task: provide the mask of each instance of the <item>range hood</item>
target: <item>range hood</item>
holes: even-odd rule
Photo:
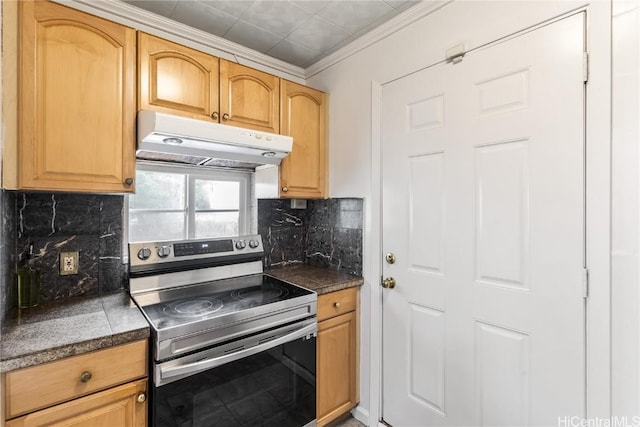
[[[188,156],[198,156],[263,164],[279,165],[282,159],[291,152],[293,141],[292,137],[247,129],[199,120],[187,118],[145,110],[140,110],[137,116],[138,151],[165,153]]]

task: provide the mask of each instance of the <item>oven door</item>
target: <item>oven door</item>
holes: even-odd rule
[[[293,426],[316,426],[316,408],[316,343],[317,321],[314,318],[266,331],[177,359],[154,364],[154,384],[152,388],[151,413],[152,425],[159,427],[172,426]]]

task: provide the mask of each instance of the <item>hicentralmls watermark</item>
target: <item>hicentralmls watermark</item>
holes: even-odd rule
[[[625,416],[606,418],[583,418],[579,416],[562,416],[558,418],[558,427],[640,427],[640,416],[635,416],[629,417]]]

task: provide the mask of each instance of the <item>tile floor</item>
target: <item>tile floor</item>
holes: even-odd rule
[[[364,424],[353,418],[350,418],[335,426],[336,427],[365,427]]]

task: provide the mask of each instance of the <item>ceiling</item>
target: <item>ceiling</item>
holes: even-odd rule
[[[299,67],[306,68],[370,31],[419,2],[418,0],[123,0],[130,4],[236,43]]]

